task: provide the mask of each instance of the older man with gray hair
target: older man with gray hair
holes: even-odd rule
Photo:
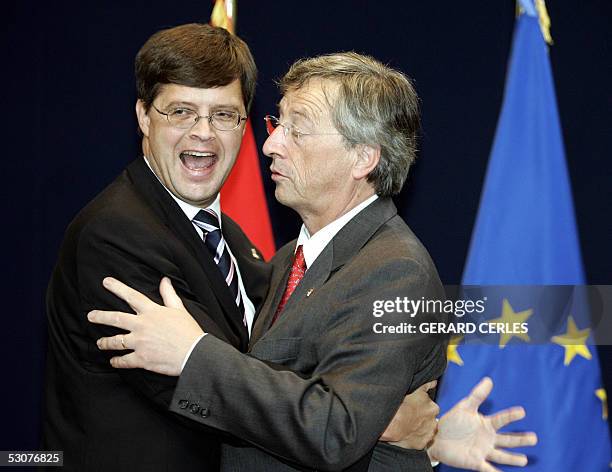
[[[446,364],[446,339],[420,335],[405,326],[411,318],[397,308],[396,300],[444,298],[442,283],[426,250],[398,214],[391,197],[401,190],[415,157],[419,120],[418,98],[408,78],[368,56],[348,52],[297,61],[281,81],[280,117],[266,116],[269,137],[262,149],[272,159],[271,168],[277,201],[296,210],[303,222],[299,237],[279,250],[272,262],[274,268],[271,289],[253,329],[249,353],[243,354],[200,328],[188,315],[166,278],[159,287],[167,307],[159,306],[114,279],[105,279],[104,286],[131,304],[138,316],[113,312],[90,312],[90,320],[124,328],[131,333],[99,340],[100,349],[131,349],[135,352],[111,360],[116,368],[138,367],[180,377],[170,409],[182,416],[231,434],[251,444],[224,447],[222,465],[227,471],[275,471],[313,469],[340,470],[360,462],[373,471],[432,470],[426,450],[407,450],[378,440],[406,395],[441,377]],[[442,419],[440,439],[433,445],[432,454],[453,464],[493,471],[487,459],[524,466],[525,457],[496,450],[497,446],[512,447],[533,442],[531,434],[509,439],[495,430],[525,414],[519,408],[486,418],[476,412],[492,385],[487,380],[459,405],[452,418]],[[412,324],[444,321],[437,313],[417,313]],[[373,307],[382,301],[390,313],[381,318],[373,318]],[[460,440],[446,434],[453,429]],[[459,428],[460,418],[469,428]]]

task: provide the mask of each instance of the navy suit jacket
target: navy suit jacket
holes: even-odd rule
[[[162,276],[168,276],[188,309],[201,326],[235,350],[246,350],[248,343],[246,332],[240,325],[240,316],[230,291],[192,224],[141,158],[132,163],[122,174],[80,212],[68,228],[47,292],[48,332],[48,349],[43,447],[48,450],[64,450],[64,470],[85,471],[218,471],[219,433],[186,421],[167,410],[176,384],[176,378],[159,375],[139,369],[117,370],[110,366],[109,359],[115,353],[98,351],[95,342],[98,338],[119,333],[117,329],[89,323],[85,315],[92,309],[132,311],[127,305],[102,287],[102,278],[111,275],[140,291],[155,301],[160,302],[158,287]],[[237,225],[228,217],[222,216],[224,236],[237,260],[248,295],[256,307],[260,306],[267,292],[270,269]]]

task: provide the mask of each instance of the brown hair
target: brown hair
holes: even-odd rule
[[[148,110],[163,84],[173,84],[201,88],[211,88],[227,85],[236,79],[240,80],[244,104],[248,114],[254,97],[257,75],[257,71],[254,60],[246,43],[236,36],[221,28],[208,25],[192,23],[158,31],[149,38],[137,54],[135,62],[136,85],[138,98],[142,100]]]
[[[310,79],[320,79],[339,85],[335,103],[330,103],[332,122],[350,147],[359,144],[380,145],[381,155],[379,163],[368,176],[368,181],[374,185],[376,193],[381,196],[390,196],[399,193],[407,177],[409,169],[416,157],[417,137],[420,126],[419,102],[418,97],[410,81],[404,74],[385,65],[371,57],[353,52],[344,52],[300,60],[294,63],[280,82],[281,93],[285,94],[303,87]]]

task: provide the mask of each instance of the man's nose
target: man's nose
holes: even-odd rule
[[[273,157],[273,155],[277,155],[281,147],[284,147],[285,139],[283,126],[279,126],[275,128],[265,141],[262,149],[264,154],[269,157]]]
[[[207,140],[211,139],[215,137],[215,130],[212,125],[210,118],[205,116],[201,116],[197,122],[193,125],[189,132],[190,137],[201,140]]]

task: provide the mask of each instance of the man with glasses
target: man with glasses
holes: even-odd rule
[[[297,61],[281,81],[280,118],[266,116],[269,135],[263,150],[272,160],[271,168],[277,200],[297,211],[304,223],[298,238],[281,249],[273,259],[272,288],[253,329],[249,354],[240,353],[191,318],[166,277],[159,288],[166,306],[160,306],[115,279],[105,279],[106,288],[129,303],[136,314],[94,311],[88,315],[91,321],[125,329],[130,333],[102,338],[97,344],[102,350],[135,351],[111,360],[113,366],[122,370],[138,367],[179,378],[170,410],[203,425],[223,430],[258,447],[223,445],[222,471],[275,471],[312,469],[339,470],[352,465],[367,469],[370,456],[363,456],[374,447],[369,471],[431,470],[430,459],[424,450],[406,450],[377,441],[405,396],[440,377],[446,365],[446,340],[391,329],[376,332],[373,310],[382,301],[392,312],[395,299],[438,300],[445,297],[437,272],[425,249],[399,216],[390,197],[401,190],[415,156],[419,123],[418,98],[407,77],[371,58],[354,53],[341,53]],[[441,436],[433,443],[432,455],[452,464],[493,471],[487,460],[524,466],[525,457],[496,450],[531,443],[533,435],[497,436],[496,429],[523,416],[520,408],[484,419],[476,412],[491,386],[487,380],[456,408],[453,420],[441,419]],[[388,313],[380,324],[392,329],[410,316]],[[443,321],[439,314],[420,312],[413,318],[414,324]]]
[[[119,331],[89,324],[85,314],[93,308],[126,309],[126,305],[103,288],[100,281],[109,274],[119,277],[157,301],[160,276],[170,276],[189,310],[201,325],[235,349],[246,350],[255,312],[267,292],[270,269],[237,225],[219,211],[219,190],[231,170],[239,150],[256,84],[256,66],[245,42],[221,28],[192,24],[157,32],[143,46],[136,57],[135,68],[138,98],[136,112],[142,137],[142,157],[130,164],[123,173],[80,212],[68,228],[48,290],[47,304],[49,337],[43,446],[48,450],[64,450],[64,469],[74,471],[217,471],[219,434],[182,420],[167,410],[177,380],[141,370],[115,371],[108,363],[110,357],[95,348],[96,338]]]

